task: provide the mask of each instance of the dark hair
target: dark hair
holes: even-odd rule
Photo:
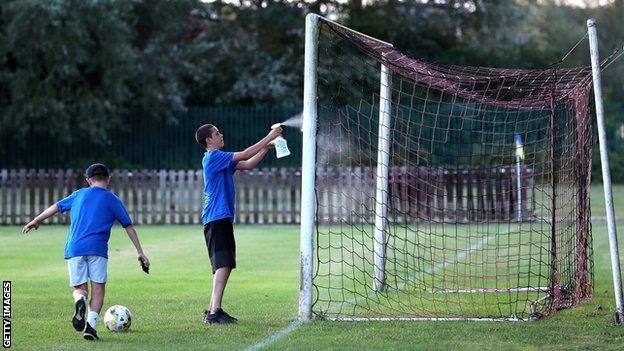
[[[86,169],[84,174],[85,178],[96,178],[96,180],[103,180],[108,178],[110,174],[110,173],[107,167],[103,164],[99,163],[96,163],[91,165]]]
[[[195,134],[195,138],[197,142],[205,148],[206,148],[206,138],[211,138],[212,136],[214,125],[210,124],[204,124],[198,128]]]

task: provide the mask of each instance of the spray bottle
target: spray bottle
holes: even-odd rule
[[[276,157],[279,158],[284,157],[290,155],[290,152],[287,145],[287,140],[280,136],[274,139],[276,153]],[[272,124],[271,129],[273,129],[281,126],[281,123],[277,123],[273,125]]]

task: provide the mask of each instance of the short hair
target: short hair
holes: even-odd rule
[[[107,178],[110,174],[108,167],[101,163],[94,163],[87,168],[84,173],[85,178],[93,178],[96,176],[104,176],[104,178]]]
[[[214,125],[210,124],[204,124],[198,128],[195,134],[196,141],[205,148],[207,147],[206,142],[206,138],[211,138],[212,136]]]

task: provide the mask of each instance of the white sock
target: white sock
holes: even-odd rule
[[[82,294],[78,290],[74,290],[73,294],[74,302],[76,302],[81,298],[86,300],[86,296]]]
[[[89,311],[87,321],[92,328],[96,329],[96,325],[98,316],[99,316],[98,312],[93,311]]]

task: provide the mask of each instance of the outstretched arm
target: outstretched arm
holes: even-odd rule
[[[264,157],[270,148],[271,148],[275,145],[271,142],[270,142],[256,154],[248,160],[237,163],[236,168],[238,170],[250,170],[256,167],[258,164]]]
[[[41,222],[50,217],[58,212],[58,207],[56,203],[55,203],[45,210],[31,221],[23,227],[22,232],[23,234],[27,234],[30,230],[34,228],[36,230],[37,230]]]
[[[148,259],[145,255],[143,251],[136,231],[133,225],[130,225],[125,228],[125,231],[135,247],[137,254],[138,260],[143,263],[146,267],[150,267],[150,263]]]
[[[250,159],[260,152],[274,139],[282,134],[282,127],[276,127],[271,130],[266,136],[255,144],[242,151],[234,153],[232,161],[236,162],[239,161],[245,161]]]

